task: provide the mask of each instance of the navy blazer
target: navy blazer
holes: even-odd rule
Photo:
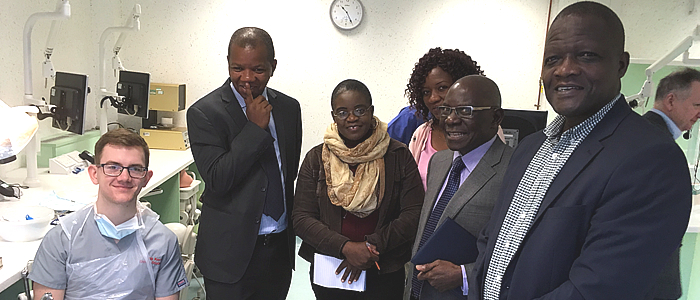
[[[674,141],[630,109],[624,98],[620,99],[572,154],[550,186],[530,228],[504,275],[500,299],[640,299],[649,293],[652,285],[673,251],[678,247],[687,227],[691,209],[691,189],[689,173],[685,157]],[[527,167],[546,137],[541,131],[524,139],[513,155],[490,221],[482,232],[478,242],[480,254],[469,277],[469,299],[482,299],[485,276],[500,228],[517,187]]]
[[[259,160],[268,147],[273,147],[273,138],[270,133],[249,121],[245,115],[231,88],[229,79],[220,87],[193,104],[187,111],[188,131],[195,163],[205,183],[205,189],[202,198],[203,205],[195,253],[195,261],[204,276],[215,281],[225,283],[235,283],[242,277],[253,254],[264,206],[267,177]],[[275,122],[283,170],[288,221],[291,221],[294,186],[299,163],[301,147],[301,115],[299,103],[294,99],[268,87],[267,92]],[[287,227],[290,263],[294,267],[294,234],[290,222]]]

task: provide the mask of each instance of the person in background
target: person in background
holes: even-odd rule
[[[95,203],[60,218],[60,224],[49,231],[43,239],[36,255],[29,277],[33,282],[34,295],[37,300],[47,292],[51,292],[55,300],[70,299],[158,299],[177,300],[181,289],[186,288],[188,284],[180,253],[177,237],[158,220],[159,216],[137,200],[137,196],[153,175],[153,171],[148,170],[149,154],[148,146],[141,136],[126,129],[115,129],[101,136],[95,146],[95,164],[88,166],[88,174],[93,183],[98,185],[98,195]]]
[[[312,287],[317,299],[339,300],[346,299],[402,299],[405,274],[404,265],[410,258],[424,193],[421,184],[416,164],[405,145],[389,137],[386,131],[387,125],[373,115],[372,97],[367,87],[357,80],[349,79],[341,82],[334,89],[331,98],[332,116],[334,121],[326,130],[323,143],[310,150],[305,157],[298,175],[293,216],[294,230],[303,241],[298,254],[311,263],[311,276]],[[359,292],[323,287],[313,283],[314,276],[325,276],[313,272],[314,256],[315,252],[344,260],[335,272],[342,273],[342,281],[355,282],[362,271],[366,270],[366,292]]]
[[[193,104],[187,111],[187,121],[194,161],[205,183],[202,201],[199,232],[195,252],[195,262],[203,275],[208,299],[285,299],[289,290],[294,262],[295,235],[288,223],[293,203],[293,184],[296,177],[301,148],[301,112],[299,102],[287,95],[267,87],[277,65],[272,39],[266,31],[253,27],[244,27],[234,32],[229,43],[227,61],[229,77],[223,85]]]
[[[512,156],[490,219],[477,242],[479,255],[469,278],[469,299],[511,299],[642,299],[650,294],[653,284],[673,252],[677,249],[686,230],[691,210],[692,193],[688,168],[683,152],[667,135],[633,112],[620,92],[621,82],[629,64],[629,54],[624,49],[624,28],[618,16],[609,8],[599,3],[586,1],[572,4],[563,9],[553,21],[545,40],[542,75],[547,100],[558,115],[544,130],[530,135],[520,143]]]
[[[654,105],[652,109],[643,115],[643,117],[659,128],[671,135],[674,139],[678,139],[683,131],[689,131],[700,117],[700,71],[690,68],[683,68],[683,69],[673,72],[660,80],[656,93]]]
[[[450,86],[458,79],[468,75],[483,75],[481,68],[470,56],[457,49],[442,49],[438,47],[431,49],[416,63],[408,83],[406,91],[410,104],[423,118],[426,122],[419,126],[415,131],[408,146],[418,166],[424,189],[426,185],[427,171],[430,158],[435,152],[448,149],[443,128],[441,127],[437,118],[427,119],[430,115],[435,116],[439,115],[437,107],[441,105]]]
[[[390,137],[407,145],[409,144],[414,131],[422,124],[426,121],[422,117],[413,106],[406,106],[400,110],[400,112],[389,122],[387,131]],[[429,116],[430,119],[432,116]]]
[[[452,219],[476,238],[489,219],[506,169],[513,151],[497,137],[497,132],[504,115],[501,105],[501,96],[498,86],[490,79],[480,75],[470,75],[457,80],[448,91],[443,104],[439,108],[439,120],[445,130],[449,150],[439,151],[431,159],[428,171],[428,184],[417,232],[417,238],[413,246],[413,255],[417,252],[448,217]],[[468,292],[467,277],[472,268],[473,263],[457,265],[450,261],[438,259],[427,264],[415,266],[412,278],[407,284],[405,299],[417,299],[425,300],[444,299],[464,299]]]
[[[700,71],[689,68],[685,68],[676,71],[661,79],[657,88],[654,106],[649,112],[645,113],[643,117],[674,139],[680,138],[682,131],[689,131],[696,122],[700,116]],[[652,290],[654,299],[679,299],[682,295],[679,264],[680,260],[679,249],[673,252],[670,260],[665,266]]]

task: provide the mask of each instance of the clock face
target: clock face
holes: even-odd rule
[[[358,0],[334,0],[331,5],[330,12],[330,16],[332,21],[334,25],[341,29],[349,30],[357,27],[360,23],[363,17],[363,10],[361,2]]]

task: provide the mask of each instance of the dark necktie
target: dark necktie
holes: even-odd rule
[[[261,159],[261,163],[268,180],[267,189],[263,192],[266,192],[263,214],[270,216],[276,221],[280,218],[284,211],[284,198],[281,178],[277,156],[275,150],[274,144],[269,146],[262,156]],[[269,128],[265,131],[270,132]]]
[[[461,156],[459,156],[453,161],[446,186],[438,201],[427,220],[422,236],[420,240],[418,249],[420,249],[432,235],[443,212],[452,197],[458,189],[460,185],[460,175],[465,166]],[[419,297],[423,282],[417,279],[417,275],[419,272],[414,267],[412,279],[412,296],[417,299]]]

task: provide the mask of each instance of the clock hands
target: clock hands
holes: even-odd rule
[[[344,12],[345,10],[346,16],[347,14],[348,19],[352,25],[353,23],[351,17],[350,18],[349,14],[345,8],[341,5],[340,8],[341,6],[341,10],[342,8]]]

